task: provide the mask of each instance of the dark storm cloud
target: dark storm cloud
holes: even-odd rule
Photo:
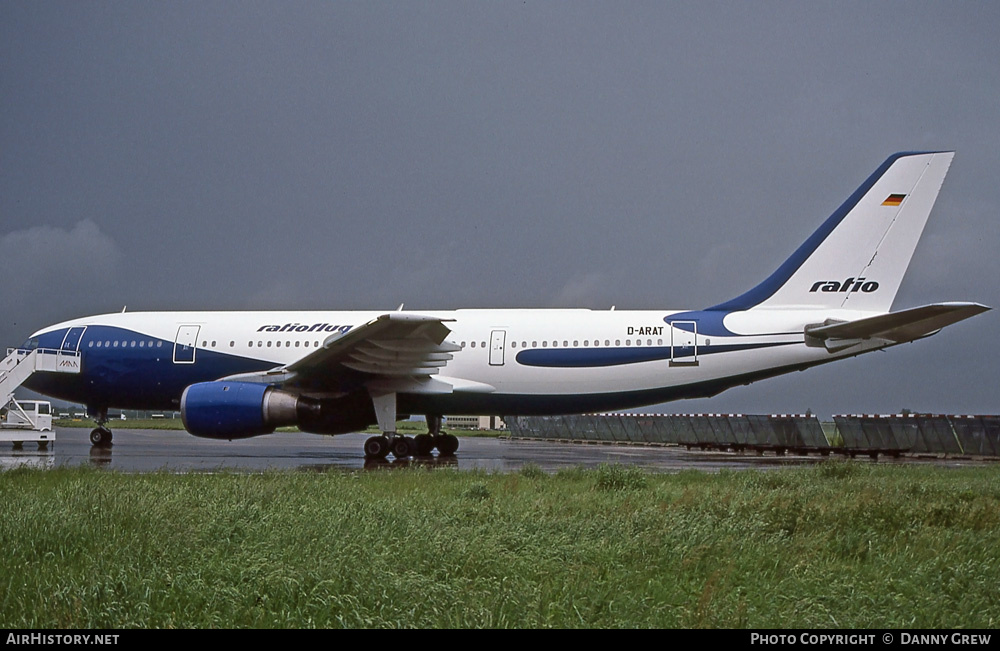
[[[995,29],[1000,7],[986,3],[355,3],[339,2],[143,3],[6,2],[0,5],[0,231],[4,243],[43,233],[51,255],[6,252],[5,282],[30,290],[5,311],[0,333],[10,346],[50,322],[89,313],[135,309],[396,308],[577,306],[599,308],[696,308],[725,301],[769,274],[890,153],[905,149],[956,149],[958,154],[896,303],[902,308],[951,298],[1000,305],[995,225],[1000,195],[995,179],[1000,87]],[[919,343],[674,407],[712,411],[891,410],[995,411],[996,317],[991,312]]]

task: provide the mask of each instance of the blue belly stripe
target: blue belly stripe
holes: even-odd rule
[[[566,368],[607,367],[647,362],[671,360],[672,355],[670,346],[653,347],[572,348],[560,349],[539,349],[523,350],[517,353],[516,360],[519,364],[537,367]],[[745,350],[750,350],[797,344],[802,342],[772,342],[764,343],[698,346],[698,357],[715,354]],[[679,354],[673,356],[683,359],[683,348]]]

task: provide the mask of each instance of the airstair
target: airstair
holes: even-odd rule
[[[12,442],[17,448],[25,441],[37,442],[42,448],[55,439],[54,431],[45,431],[47,425],[50,430],[51,415],[44,423],[40,417],[39,402],[32,401],[31,409],[26,409],[14,398],[14,391],[36,372],[81,373],[81,352],[74,351],[41,348],[29,349],[13,349],[7,350],[7,355],[0,363],[0,407],[5,418],[0,423],[0,441]]]

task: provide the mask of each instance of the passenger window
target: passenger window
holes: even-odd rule
[[[474,342],[471,342],[471,347],[474,348],[476,347],[476,342],[472,341]]]
[[[512,341],[511,343],[511,347],[514,348],[518,347],[517,346],[517,342],[516,341]]]

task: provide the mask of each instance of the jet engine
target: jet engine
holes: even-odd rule
[[[330,434],[346,433],[362,429],[376,420],[371,400],[366,394],[353,394],[337,398],[319,398],[302,395],[268,385],[248,382],[211,381],[189,385],[181,396],[181,415],[186,430],[195,436],[218,439],[238,439],[271,433],[278,427],[297,426],[303,431]]]

